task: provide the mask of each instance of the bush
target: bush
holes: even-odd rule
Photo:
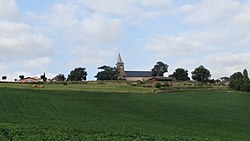
[[[161,88],[162,86],[162,84],[160,83],[156,83],[155,86],[157,88]]]

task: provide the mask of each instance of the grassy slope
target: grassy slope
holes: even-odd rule
[[[92,91],[99,92],[117,92],[136,93],[147,93],[151,92],[154,88],[135,87],[130,85],[124,84],[107,83],[105,84],[93,83],[89,83],[87,84],[69,84],[65,86],[62,84],[35,84],[39,86],[42,85],[46,86],[45,87],[45,89],[39,89],[42,90],[51,90],[70,91],[85,91],[94,92]],[[9,88],[28,89],[33,89],[34,91],[33,84],[27,84],[9,83],[0,83],[0,88]]]
[[[169,94],[139,94],[100,92],[84,92],[85,88],[84,89],[79,86],[74,85],[65,87],[61,85],[47,86],[43,89],[32,89],[28,84],[26,89],[19,89],[19,85],[8,88],[11,84],[0,85],[0,121],[1,125],[9,124],[13,125],[42,127],[45,128],[49,127],[66,129],[77,128],[85,131],[106,132],[118,132],[116,131],[146,134],[177,136],[175,135],[188,136],[193,136],[205,138],[221,139],[246,140],[250,138],[250,103],[250,96],[248,93],[219,91],[214,90],[207,91],[184,92]],[[129,92],[139,92],[138,88],[129,88]],[[118,88],[117,89],[120,92],[128,88]],[[89,87],[88,91],[93,91]],[[97,87],[105,87],[104,85]],[[148,90],[142,91],[147,92]]]

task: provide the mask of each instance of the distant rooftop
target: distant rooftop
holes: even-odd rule
[[[126,77],[152,77],[152,72],[150,71],[125,71]]]

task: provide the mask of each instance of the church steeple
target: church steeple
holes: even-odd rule
[[[123,63],[121,57],[120,52],[118,55],[117,63]]]
[[[119,74],[118,78],[121,79],[125,79],[126,76],[124,68],[124,64],[121,57],[120,53],[119,52],[117,61],[116,66],[119,72]]]

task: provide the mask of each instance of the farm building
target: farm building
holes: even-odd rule
[[[43,80],[37,77],[28,77],[18,80],[18,83],[33,83],[42,82]]]

